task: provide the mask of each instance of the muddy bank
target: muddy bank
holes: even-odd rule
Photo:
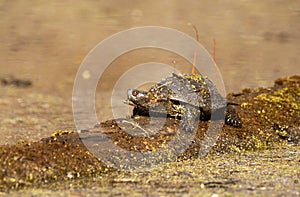
[[[299,157],[300,115],[300,75],[276,80],[274,86],[269,88],[246,89],[239,93],[228,94],[228,99],[240,105],[235,107],[243,122],[242,128],[236,128],[225,125],[216,143],[206,157],[197,159],[204,133],[210,122],[199,122],[197,133],[192,143],[185,152],[178,157],[178,161],[165,166],[176,174],[176,180],[186,180],[185,182],[176,182],[173,189],[167,185],[169,180],[162,178],[165,168],[157,169],[155,173],[145,172],[140,174],[121,172],[107,167],[90,153],[81,142],[77,133],[69,130],[57,131],[51,136],[35,142],[20,142],[14,145],[1,146],[0,153],[0,190],[5,192],[23,188],[42,188],[65,189],[71,187],[88,187],[96,183],[100,183],[100,188],[120,187],[124,189],[128,183],[136,188],[144,188],[131,176],[138,176],[143,184],[156,188],[160,188],[165,185],[165,192],[171,192],[175,188],[183,190],[180,194],[189,193],[187,188],[195,186],[195,180],[201,176],[201,170],[207,167],[206,176],[211,177],[211,181],[198,181],[196,185],[200,188],[225,188],[237,185],[236,180],[224,178],[228,171],[221,172],[217,175],[213,175],[219,167],[215,166],[208,166],[204,161],[215,162],[220,162],[215,156],[220,157],[221,162],[225,157],[230,161],[236,157],[240,157],[262,153],[267,157],[257,157],[255,161],[257,165],[265,165],[264,171],[257,171],[258,175],[263,176],[266,170],[271,170],[276,178],[276,169],[272,171],[273,166],[268,166],[263,158],[276,158],[276,153],[281,151],[286,154],[283,150],[291,150],[293,164],[286,162],[287,170],[278,171],[280,176],[286,173],[294,183],[289,186],[295,189],[299,181]],[[124,129],[137,129],[129,126],[117,124],[118,120],[111,120],[101,123],[101,127],[111,141],[124,149],[132,151],[156,151],[174,137],[179,124],[179,120],[167,119],[159,133],[149,138],[143,137],[134,137],[125,132]],[[146,116],[135,120],[139,126],[147,125],[150,121]],[[246,180],[244,188],[251,188],[250,180]],[[253,168],[245,161],[244,168]],[[193,175],[189,176],[191,169],[196,170]],[[188,181],[186,177],[193,177],[193,181]],[[99,132],[95,129],[88,132]],[[281,163],[280,158],[277,162]],[[282,160],[282,164],[286,161]]]

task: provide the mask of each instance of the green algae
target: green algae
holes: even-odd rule
[[[256,100],[265,101],[269,103],[270,104],[277,105],[279,108],[286,107],[290,108],[292,110],[300,110],[300,101],[299,103],[300,97],[300,88],[296,89],[295,90],[295,95],[294,95],[290,93],[290,89],[287,87],[280,89],[273,92],[271,94],[265,93],[259,95],[254,98]]]
[[[58,130],[49,137],[37,142],[22,141],[14,145],[1,146],[0,153],[0,190],[18,194],[18,190],[23,188],[33,193],[37,192],[44,188],[52,188],[56,190],[87,188],[99,194],[110,194],[137,195],[142,193],[179,196],[186,194],[220,193],[224,195],[229,195],[250,190],[258,194],[262,193],[262,188],[268,191],[276,190],[280,195],[284,188],[290,188],[290,194],[296,194],[300,177],[299,160],[299,148],[298,144],[300,123],[299,118],[299,87],[300,81],[295,77],[277,80],[275,87],[244,90],[239,96],[229,95],[228,99],[241,105],[236,108],[242,119],[243,123],[242,128],[235,128],[225,125],[215,145],[209,154],[203,158],[198,158],[198,152],[202,137],[201,129],[207,128],[209,122],[199,122],[199,132],[196,137],[194,145],[185,151],[180,161],[167,164],[151,171],[137,172],[127,172],[109,168],[95,157],[85,148],[76,132],[63,129]],[[135,151],[154,151],[160,147],[164,147],[172,133],[168,131],[166,137],[154,137],[150,140],[136,139],[120,134],[121,129],[113,125],[113,121],[108,121],[102,124],[108,131],[110,138],[123,148]],[[169,120],[165,123],[170,125],[166,130],[171,129],[180,123]],[[111,190],[111,188],[118,188],[118,192]],[[129,189],[134,189],[134,192],[128,192]]]

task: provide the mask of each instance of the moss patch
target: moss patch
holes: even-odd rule
[[[110,187],[117,187],[125,188],[127,184],[142,188],[141,184],[147,184],[150,193],[152,187],[165,189],[172,193],[174,187],[184,195],[188,187],[194,187],[196,183],[201,188],[218,188],[229,187],[233,188],[239,183],[230,175],[245,170],[250,174],[252,167],[247,164],[240,166],[235,157],[254,155],[276,148],[283,149],[293,146],[297,150],[300,132],[299,106],[300,102],[300,76],[291,77],[277,80],[272,88],[245,89],[242,93],[228,95],[228,101],[241,104],[235,108],[243,121],[243,127],[237,128],[225,125],[216,143],[207,157],[198,159],[199,149],[206,129],[209,125],[209,121],[200,121],[195,139],[185,152],[179,158],[179,162],[174,162],[150,172],[132,173],[117,171],[107,167],[90,153],[81,142],[77,133],[69,130],[59,130],[49,137],[37,142],[22,141],[14,145],[0,146],[0,191],[9,191],[22,188],[39,188],[48,187],[63,188],[71,186],[84,187],[95,184],[106,191]],[[138,129],[134,127],[122,128],[115,122],[119,120],[111,120],[101,123],[101,128],[114,143],[127,150],[134,151],[155,151],[163,146],[174,137],[179,126],[179,120],[168,119],[159,133],[150,137],[134,137],[125,132],[126,129]],[[216,162],[226,162],[226,159],[238,165],[230,171],[218,169]],[[137,121],[139,126],[147,125],[150,119],[146,117],[141,117]],[[263,165],[266,160],[258,157],[256,161],[257,166]],[[292,174],[293,168],[287,164],[286,168],[287,174]],[[220,180],[213,179],[215,172]],[[219,156],[227,158],[218,160]],[[270,158],[276,158],[276,155],[271,155]],[[205,181],[210,177],[213,181]],[[245,181],[248,186],[252,183]],[[208,163],[215,166],[209,167]],[[267,166],[266,169],[275,167]],[[147,192],[147,187],[142,189]]]

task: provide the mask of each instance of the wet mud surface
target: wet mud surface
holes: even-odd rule
[[[109,167],[100,161],[89,152],[81,141],[78,133],[73,130],[58,130],[50,136],[36,141],[20,141],[16,144],[2,145],[0,149],[0,190],[11,195],[28,194],[42,194],[81,195],[85,194],[130,195],[138,196],[147,194],[154,195],[172,195],[177,196],[202,194],[211,195],[215,193],[223,195],[231,195],[264,194],[272,192],[277,195],[299,195],[300,182],[300,151],[299,147],[300,125],[300,75],[276,80],[274,86],[269,88],[245,89],[239,93],[228,94],[228,100],[239,104],[236,109],[243,122],[242,129],[224,125],[217,141],[208,154],[204,157],[199,158],[199,150],[210,121],[199,121],[197,133],[192,140],[191,145],[174,161],[155,169],[138,172],[126,172]],[[139,117],[134,120],[128,119],[109,120],[101,123],[100,128],[112,142],[123,149],[138,152],[156,151],[173,139],[179,126],[179,121],[168,118],[159,132],[149,137],[133,136],[127,132],[139,132],[140,128],[154,129],[160,120],[156,119],[151,122],[148,117]],[[84,132],[90,134],[100,132],[99,127]],[[136,123],[136,127],[132,122]]]

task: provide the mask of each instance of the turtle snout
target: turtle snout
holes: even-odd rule
[[[132,101],[136,100],[139,96],[139,92],[140,93],[138,90],[134,89],[128,89],[127,94],[127,98]]]
[[[127,96],[128,100],[133,101],[131,102],[138,101],[140,99],[145,97],[146,95],[146,93],[138,90],[136,89],[128,89],[127,92]]]
[[[133,100],[135,98],[133,93],[133,89],[128,89],[127,92],[127,99],[129,100]]]

